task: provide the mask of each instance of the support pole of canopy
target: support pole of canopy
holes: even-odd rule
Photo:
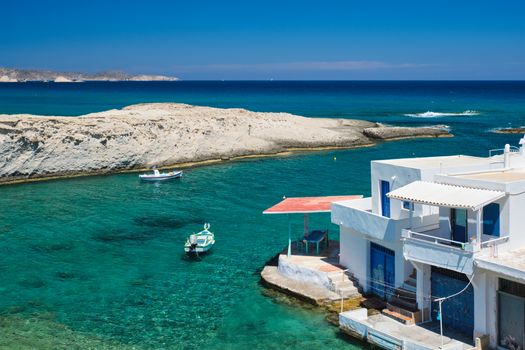
[[[291,255],[291,227],[290,216],[291,215],[287,214],[288,222],[288,228],[289,238],[287,256],[290,257]]]
[[[309,232],[309,220],[308,215],[306,212],[304,215],[303,221],[304,219],[304,236],[307,236]]]
[[[476,236],[477,244],[480,245],[481,243],[481,214],[482,208],[478,209],[476,213],[477,215],[476,227],[477,231],[477,238]]]
[[[410,202],[409,207],[409,229],[412,230],[413,226],[413,219],[414,203],[412,202]]]

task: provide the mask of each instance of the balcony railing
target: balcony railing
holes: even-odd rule
[[[475,255],[486,248],[490,248],[490,255],[493,255],[497,246],[508,241],[508,236],[486,240],[480,243],[474,241],[470,242],[461,242],[452,240],[437,236],[437,230],[422,233],[404,229],[401,234],[404,240],[403,251],[404,255],[407,259],[464,273],[469,275],[473,273],[473,263]]]

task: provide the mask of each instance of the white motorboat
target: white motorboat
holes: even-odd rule
[[[192,234],[188,237],[185,243],[184,249],[186,253],[191,254],[196,254],[208,252],[212,248],[215,243],[214,234],[209,231],[210,226],[209,222],[204,224],[204,229],[198,233]]]
[[[178,171],[173,171],[165,173],[160,173],[158,169],[154,169],[152,174],[141,174],[139,175],[139,179],[143,181],[161,181],[173,179],[182,177],[183,173],[183,171],[182,170]]]

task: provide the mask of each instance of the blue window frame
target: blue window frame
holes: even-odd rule
[[[410,210],[410,208],[411,202],[405,201],[404,200],[402,204],[404,209]]]
[[[390,217],[390,198],[387,197],[387,193],[391,192],[390,191],[390,183],[387,181],[381,180],[380,183],[381,204],[381,210],[382,216],[386,217]]]
[[[495,236],[500,237],[500,207],[498,203],[491,203],[483,208],[483,233],[487,235]]]

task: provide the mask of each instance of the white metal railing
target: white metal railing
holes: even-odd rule
[[[440,244],[449,246],[452,248],[459,248],[465,251],[474,252],[484,248],[492,248],[496,247],[501,244],[508,242],[509,236],[501,237],[484,241],[479,244],[475,242],[461,242],[439,237],[432,235],[416,232],[409,230],[402,230],[402,238],[408,238],[415,239],[436,244]]]
[[[461,242],[443,238],[432,235],[425,234],[408,230],[402,230],[402,237],[405,238],[415,239],[426,242],[443,245],[449,246],[450,248],[459,249],[466,251],[473,252],[475,251],[475,245],[468,242]]]
[[[489,158],[495,156],[496,154],[494,153],[498,152],[502,152],[502,154],[505,150],[504,148],[501,148],[497,149],[493,149],[489,150]],[[519,153],[520,151],[518,147],[514,146],[510,146],[510,152],[513,153]]]
[[[506,236],[502,237],[485,241],[481,243],[481,247],[483,248],[487,248],[496,246],[500,244],[505,243],[509,240],[509,236]]]

